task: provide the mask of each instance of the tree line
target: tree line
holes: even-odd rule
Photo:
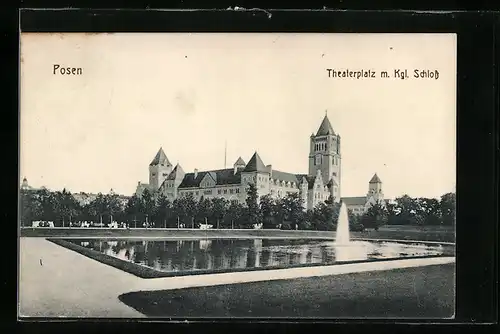
[[[107,225],[114,221],[126,223],[130,227],[143,227],[146,223],[151,227],[176,228],[180,227],[197,228],[202,224],[211,224],[215,228],[252,228],[258,224],[265,228],[321,230],[335,230],[340,206],[332,197],[320,203],[312,210],[303,211],[303,201],[298,193],[292,193],[282,198],[272,198],[269,194],[258,198],[257,189],[251,184],[247,190],[247,197],[244,204],[235,201],[231,202],[222,198],[201,198],[197,200],[191,195],[179,197],[172,201],[161,194],[155,196],[146,189],[140,197],[133,195],[124,206],[116,194],[99,194],[90,203],[82,205],[66,190],[52,192],[46,189],[36,190],[21,190],[20,199],[20,218],[22,226],[31,226],[32,221],[53,221],[55,226],[66,227],[79,221],[91,221],[97,224]],[[377,228],[382,225],[436,225],[451,226],[455,224],[455,193],[446,193],[440,199],[414,198],[407,195],[396,198],[393,203],[375,203],[363,215],[356,215],[349,209],[349,221],[353,230],[362,230],[366,228]]]

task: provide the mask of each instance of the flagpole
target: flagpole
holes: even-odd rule
[[[224,169],[226,168],[227,164],[227,140],[225,141],[225,145],[224,160]]]

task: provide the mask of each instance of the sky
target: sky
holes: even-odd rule
[[[179,163],[186,172],[224,168],[225,147],[227,141],[227,168],[240,156],[247,162],[255,151],[274,169],[294,173],[308,173],[309,135],[316,133],[326,111],[334,129],[341,137],[342,169],[341,196],[365,196],[368,190],[368,182],[375,172],[382,179],[385,197],[392,198],[406,194],[416,197],[438,197],[447,192],[455,191],[456,165],[456,36],[452,34],[179,34],[168,33],[130,34],[30,33],[21,35],[20,140],[20,179],[26,177],[31,186],[56,190],[65,188],[73,192],[115,192],[131,196],[139,181],[148,183],[148,165],[161,146],[172,164]],[[352,70],[388,71],[391,78],[330,78],[327,69]],[[82,69],[82,75],[54,75],[54,64]],[[413,78],[413,69],[439,70],[439,79]],[[395,69],[407,69],[410,78],[404,80],[393,78]]]

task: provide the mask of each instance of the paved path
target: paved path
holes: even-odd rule
[[[75,317],[121,317],[130,318],[143,317],[145,316],[120,302],[118,296],[127,292],[162,290],[204,286],[296,278],[301,277],[327,276],[359,272],[376,271],[440,264],[455,263],[455,257],[397,260],[391,261],[301,268],[203,275],[150,279],[142,279],[91,259],[41,238],[20,238],[20,284],[19,299],[21,316],[37,316],[54,317],[58,316]]]
[[[133,290],[139,280],[134,276],[85,257],[77,253],[40,238],[20,238],[20,259],[19,312],[20,316],[26,316],[57,317],[61,316],[72,317],[144,317],[140,313],[120,302],[117,296],[127,290]]]

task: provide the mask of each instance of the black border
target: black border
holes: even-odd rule
[[[458,34],[458,111],[457,125],[458,167],[457,198],[458,204],[457,243],[457,310],[455,322],[479,323],[495,321],[497,314],[497,231],[498,173],[498,120],[498,50],[498,12],[435,12],[319,11],[187,11],[96,11],[87,10],[51,11],[24,11],[21,23],[22,31],[83,32],[183,32],[399,32],[450,32]],[[11,70],[18,64],[17,45],[18,37],[11,36]],[[354,329],[373,331],[375,322],[354,325]],[[109,320],[93,323],[101,329],[107,329]],[[12,116],[12,127],[17,130],[17,108]],[[74,329],[90,322],[67,324]],[[129,323],[131,329],[137,328],[135,321]],[[5,218],[10,221],[15,215],[8,214]],[[17,194],[17,177],[13,180]],[[9,17],[9,25],[17,20]],[[36,326],[39,331],[46,326]],[[14,93],[8,98],[13,102]],[[23,330],[30,330],[26,323]],[[418,325],[415,330],[423,330]],[[17,71],[13,75],[17,78]]]

